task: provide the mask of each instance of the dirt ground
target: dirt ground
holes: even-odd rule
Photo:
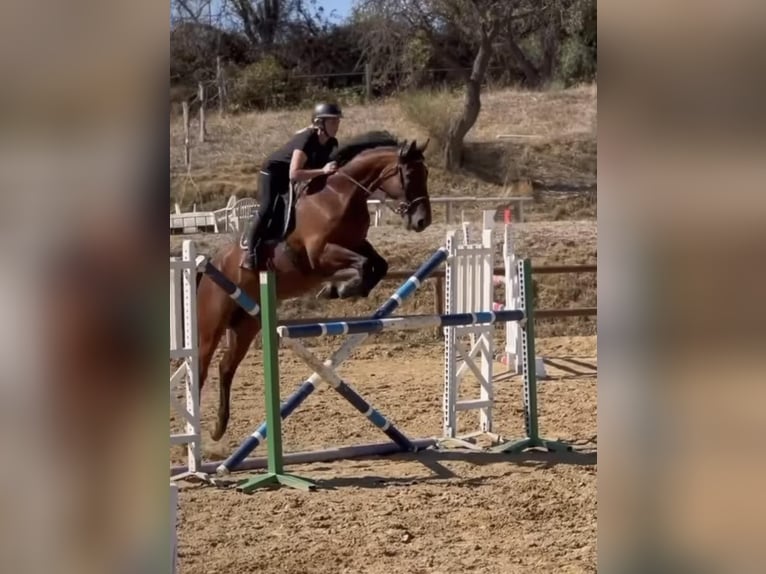
[[[532,453],[499,455],[450,451],[291,466],[288,471],[314,480],[320,488],[308,493],[286,489],[244,495],[233,490],[182,483],[179,508],[179,574],[233,574],[257,572],[267,574],[442,574],[472,572],[489,574],[596,571],[596,507],[597,359],[595,319],[571,319],[538,321],[537,351],[546,359],[549,378],[539,383],[540,435],[573,443],[573,454]],[[433,331],[379,334],[368,340],[339,370],[342,377],[413,439],[442,434],[443,343]],[[282,425],[286,452],[386,441],[384,436],[329,387],[323,385]],[[230,427],[219,444],[209,441],[217,404],[219,350],[202,396],[206,460],[224,459],[264,418],[260,342],[258,338],[235,376]],[[516,227],[516,251],[539,264],[596,262],[596,221],[549,221],[520,224]],[[396,269],[412,269],[443,243],[447,226],[437,223],[424,233],[413,237],[392,226],[371,229],[370,238]],[[596,306],[596,274],[535,277],[539,308]],[[495,431],[511,439],[524,436],[521,377],[509,377],[502,364],[495,363]],[[287,302],[279,309],[281,317],[367,315],[388,297],[397,284],[385,281],[367,300],[352,302],[320,302],[310,297]],[[311,371],[287,350],[281,350],[282,398],[290,394]],[[402,306],[400,313],[432,313],[434,292],[426,286]],[[208,253],[227,239],[223,236],[192,236],[201,252]],[[340,343],[339,339],[308,340],[318,355],[327,357]],[[476,414],[460,414],[461,433],[477,430]],[[184,236],[170,237],[171,255],[177,254]],[[171,449],[171,462],[182,463],[184,448]],[[462,391],[477,396],[478,392],[467,378]],[[503,346],[502,329],[498,329],[496,348]],[[242,479],[255,473],[236,473],[232,478]],[[255,453],[265,455],[263,445]]]
[[[287,489],[247,494],[184,483],[180,495],[179,560],[181,574],[264,573],[429,573],[596,572],[596,337],[562,337],[539,340],[538,351],[548,360],[549,379],[539,382],[541,435],[570,442],[576,446],[572,454],[527,453],[520,455],[496,455],[456,452],[438,452],[291,466],[290,472],[316,480],[320,489],[308,493]],[[363,346],[339,369],[342,376],[413,439],[434,436],[441,430],[442,348],[438,343],[407,346],[373,342]],[[286,452],[386,440],[384,436],[331,389],[322,385],[283,425]],[[251,351],[236,378],[232,422],[221,444],[206,445],[206,458],[217,459],[230,453],[264,418],[261,354]],[[495,431],[510,438],[524,436],[520,377],[508,377],[503,366],[495,362],[496,388]],[[311,372],[286,350],[281,351],[282,397],[290,393]],[[218,376],[214,371],[203,395],[203,427],[212,428]],[[477,417],[470,413],[460,415],[461,433],[476,430]],[[316,353],[328,355],[335,346],[315,346]],[[182,449],[172,452],[173,462],[181,462]],[[467,379],[465,392],[475,391]],[[237,473],[237,479],[258,473]]]

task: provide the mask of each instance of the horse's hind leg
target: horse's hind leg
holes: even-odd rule
[[[226,308],[233,307],[233,302],[216,285],[209,285],[210,279],[203,279],[198,289],[197,299],[198,318],[199,370],[199,388],[201,393],[207,378],[209,367],[216,349],[226,329],[229,319],[230,311]]]
[[[230,415],[230,397],[231,387],[236,370],[247,353],[254,338],[261,328],[260,320],[249,317],[243,317],[231,327],[230,334],[229,347],[222,358],[219,367],[220,380],[219,385],[219,404],[217,426],[211,436],[214,441],[219,441],[226,431]]]
[[[330,299],[338,298],[342,299],[361,296],[366,296],[370,292],[364,287],[368,281],[364,278],[372,272],[372,263],[370,259],[356,252],[336,244],[327,244],[320,258],[320,268],[324,274],[329,275],[344,270],[353,271],[352,278],[337,285],[330,283],[317,296]]]

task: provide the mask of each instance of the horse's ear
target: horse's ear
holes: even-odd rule
[[[413,152],[417,150],[417,144],[416,140],[412,140],[412,141],[407,148],[405,153],[405,157],[409,158],[413,156]]]
[[[422,146],[418,148],[418,151],[422,154],[428,146],[428,145],[430,141],[430,137],[429,137]]]
[[[405,138],[400,145],[399,152],[399,157],[403,159],[406,155],[407,151],[407,141]]]

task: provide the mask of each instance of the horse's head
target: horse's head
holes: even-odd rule
[[[366,193],[368,197],[380,192],[387,199],[398,202],[398,206],[394,209],[404,220],[407,228],[419,232],[427,228],[432,221],[430,202],[427,189],[428,170],[423,153],[428,144],[428,139],[422,147],[418,147],[416,141],[399,143],[396,137],[387,132],[375,131],[362,134],[353,138],[336,152],[332,158],[341,166],[339,173]]]
[[[425,230],[431,223],[432,219],[430,200],[427,187],[428,171],[423,153],[427,146],[429,140],[420,148],[414,139],[410,144],[405,141],[399,148],[396,158],[396,162],[391,164],[391,169],[395,169],[395,177],[389,177],[381,182],[380,187],[384,194],[390,198],[399,201],[399,205],[395,210],[405,221],[406,229],[418,232]]]

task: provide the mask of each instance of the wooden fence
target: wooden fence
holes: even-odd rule
[[[568,274],[591,273],[597,272],[597,264],[591,264],[533,265],[532,274]],[[542,319],[576,317],[597,317],[597,307],[585,307],[583,308],[538,309],[534,312],[537,319]],[[426,280],[432,281],[434,292],[434,314],[444,314],[444,285],[445,273],[442,269],[432,273]],[[413,271],[399,270],[392,270],[387,273],[385,280],[398,281],[405,280],[412,276]],[[308,319],[285,320],[283,324],[289,325],[337,320],[330,318],[312,318]],[[504,277],[505,269],[501,267],[495,267],[492,274]]]

